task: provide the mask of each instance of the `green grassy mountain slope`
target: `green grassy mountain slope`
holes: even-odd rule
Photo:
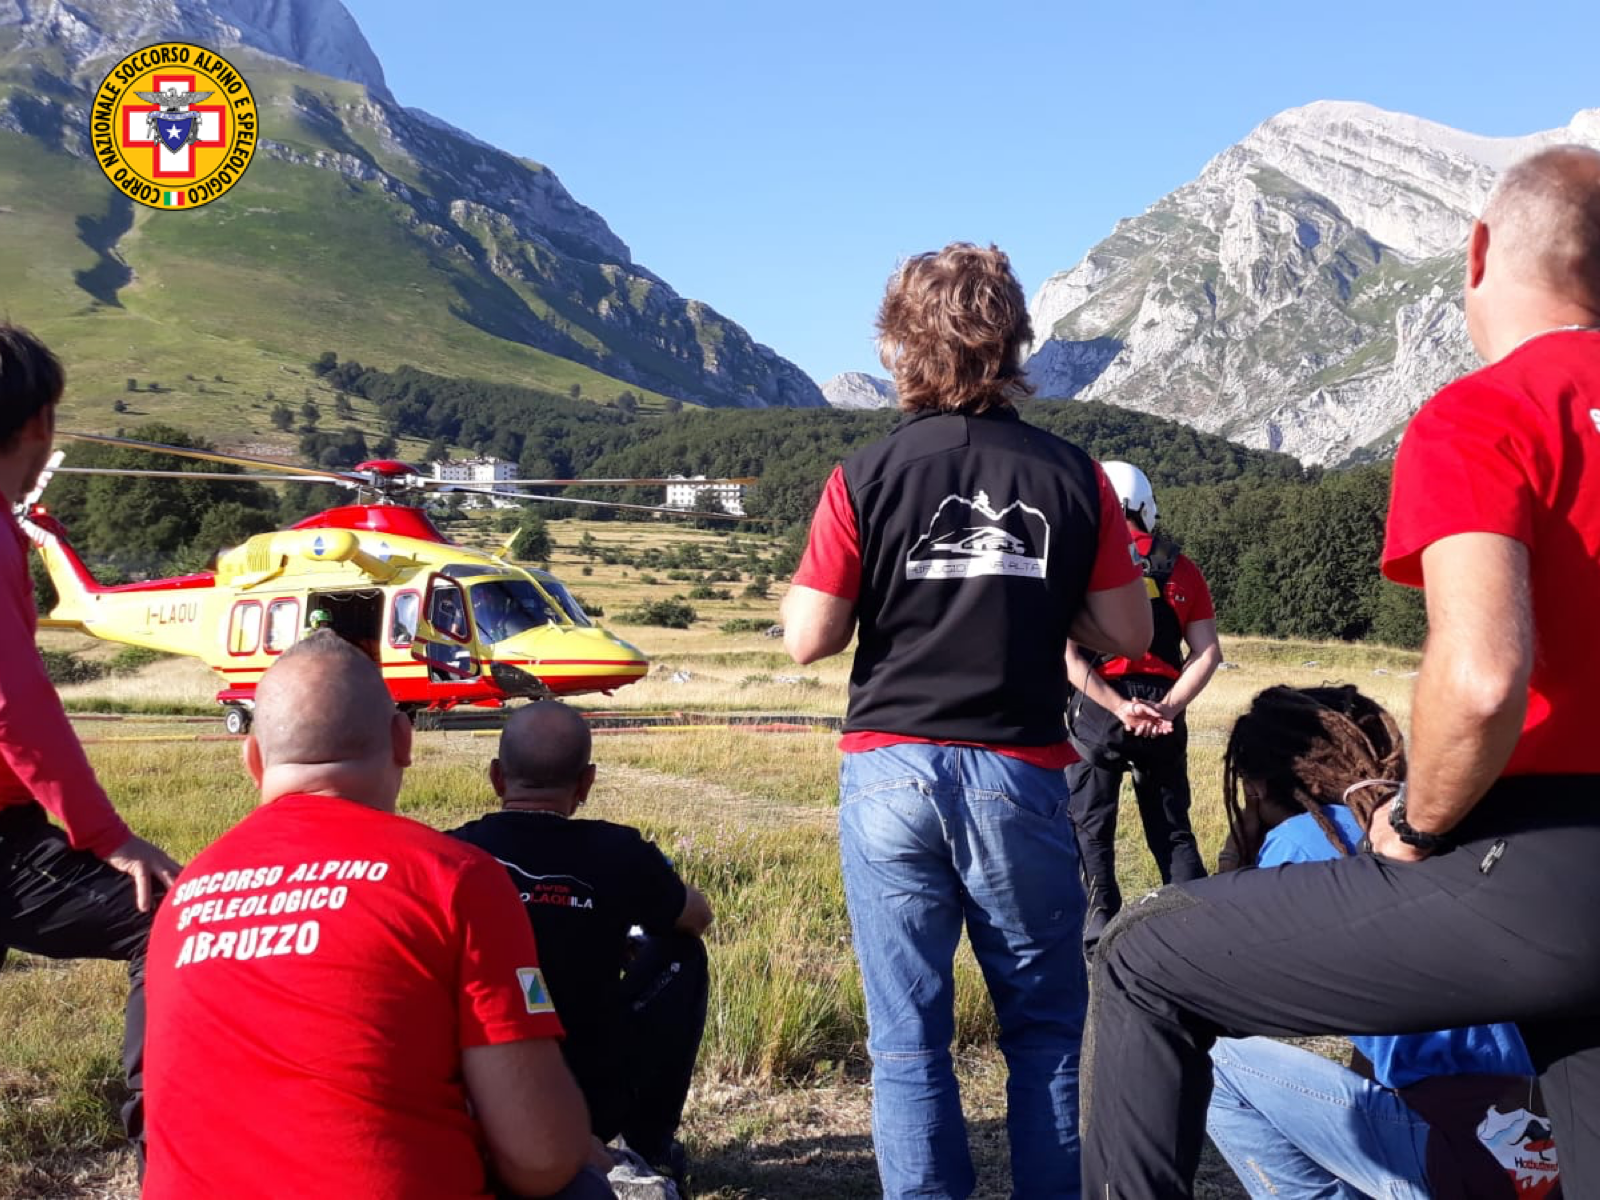
[[[518,160],[374,97],[361,84],[329,79],[240,49],[232,52],[257,96],[264,138],[244,179],[222,199],[188,212],[155,212],[125,202],[86,155],[85,82],[53,72],[47,55],[0,50],[0,278],[9,319],[33,326],[62,353],[72,376],[66,418],[80,428],[103,429],[128,423],[112,402],[229,440],[274,439],[265,418],[267,393],[297,405],[306,389],[326,401],[304,365],[326,348],[381,368],[410,363],[441,374],[477,378],[609,402],[630,391],[646,410],[663,406],[668,395],[711,406],[823,403],[810,379],[708,307],[678,297],[666,283],[632,263],[625,245],[540,165]]]

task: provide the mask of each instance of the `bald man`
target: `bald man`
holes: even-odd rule
[[[504,1195],[587,1197],[613,1194],[585,1164],[591,1144],[585,1105],[557,1049],[561,1027],[544,987],[533,941],[514,891],[490,857],[394,812],[412,736],[371,660],[330,630],[315,632],[284,654],[262,678],[243,763],[260,790],[261,805],[185,869],[158,915],[150,946],[148,1059],[149,1197],[375,1196],[426,1199]]]
[[[1084,1192],[1097,1198],[1190,1196],[1211,1085],[1208,1051],[1217,1035],[1391,1034],[1501,1022],[1518,1022],[1551,1110],[1564,1190],[1571,1197],[1600,1196],[1600,763],[1591,697],[1600,661],[1593,608],[1600,595],[1600,152],[1571,146],[1548,149],[1508,170],[1469,235],[1465,299],[1468,332],[1487,366],[1441,390],[1410,422],[1396,459],[1383,570],[1392,581],[1425,588],[1430,630],[1416,689],[1407,783],[1377,783],[1394,797],[1372,822],[1372,852],[1280,871],[1245,871],[1161,890],[1109,926],[1096,955],[1085,1104]],[[1509,1195],[1538,1195],[1521,1140],[1537,1127],[1514,1112],[1486,1112],[1478,1134],[1506,1171]],[[1299,1195],[1292,1165],[1245,1181],[1260,1195]]]
[[[685,884],[662,852],[631,827],[595,819],[573,820],[595,783],[589,726],[580,713],[556,701],[543,701],[514,711],[505,725],[488,778],[503,808],[452,832],[454,836],[483,848],[504,864],[531,920],[555,1007],[568,1033],[562,1049],[589,1103],[593,1133],[604,1142],[621,1134],[631,1149],[681,1182],[686,1165],[676,1136],[705,1023],[708,975],[706,953],[700,936],[713,920],[709,904],[697,890]]]

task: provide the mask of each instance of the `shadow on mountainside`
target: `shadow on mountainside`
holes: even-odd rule
[[[134,203],[121,193],[112,193],[107,210],[102,216],[82,215],[76,221],[79,240],[95,251],[98,257],[94,266],[74,273],[74,283],[100,304],[113,307],[122,307],[117,293],[132,281],[133,272],[117,250],[118,241],[133,227]]]

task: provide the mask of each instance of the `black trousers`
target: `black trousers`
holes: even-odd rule
[[[621,1023],[602,1046],[566,1044],[568,1062],[590,1108],[592,1132],[604,1142],[622,1134],[630,1148],[653,1165],[664,1163],[681,1120],[705,1026],[709,983],[708,957],[701,938],[682,933],[642,939],[624,975]]]
[[[1121,910],[1123,901],[1115,872],[1115,842],[1122,776],[1130,770],[1145,837],[1163,883],[1191,881],[1207,876],[1189,820],[1191,797],[1187,764],[1187,728],[1181,714],[1171,734],[1145,739],[1129,733],[1112,713],[1080,694],[1074,698],[1070,737],[1082,760],[1066,769],[1071,794],[1069,812],[1075,828],[1087,901],[1084,940],[1088,949],[1097,942],[1106,924]],[[1171,681],[1147,676],[1107,681],[1124,696],[1158,701],[1171,688]]]
[[[1161,890],[1135,904],[1107,929],[1096,954],[1083,1065],[1084,1195],[1159,1200],[1192,1195],[1212,1081],[1208,1050],[1217,1036],[1410,1033],[1505,1020],[1520,1025],[1552,1116],[1565,1195],[1600,1198],[1600,800],[1600,776],[1502,780],[1458,829],[1456,847],[1413,865],[1365,853],[1329,862],[1236,872]]]
[[[143,1158],[143,1046],[145,1021],[143,983],[146,946],[153,914],[138,911],[133,880],[88,852],[72,850],[64,833],[50,823],[38,805],[0,808],[0,945],[56,959],[93,958],[127,962],[130,986],[125,1012],[123,1063],[129,1094],[120,1114],[130,1139]]]

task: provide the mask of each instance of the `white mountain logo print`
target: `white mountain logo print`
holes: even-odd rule
[[[947,496],[936,509],[925,534],[910,548],[906,563],[907,580],[943,580],[1005,575],[1045,580],[1051,526],[1042,511],[1018,499],[997,511],[986,492],[980,489],[971,499],[958,495]]]
[[[1520,1200],[1540,1200],[1553,1190],[1558,1178],[1558,1159],[1548,1120],[1519,1107],[1504,1113],[1497,1107],[1490,1107],[1476,1131],[1478,1139],[1492,1154],[1511,1180]]]

